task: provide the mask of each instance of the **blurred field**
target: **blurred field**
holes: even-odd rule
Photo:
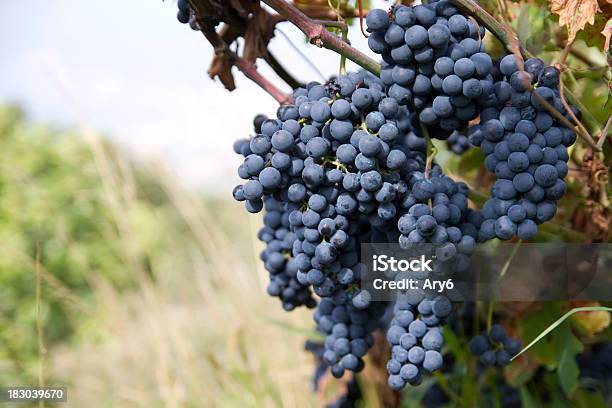
[[[7,385],[68,385],[68,407],[304,407],[316,405],[311,386],[312,358],[303,351],[304,331],[313,329],[308,311],[285,313],[276,300],[265,295],[266,274],[257,261],[260,244],[254,239],[259,219],[248,215],[232,199],[201,197],[186,191],[158,165],[132,162],[118,150],[93,137],[28,124],[19,109],[0,109],[0,139],[3,145],[0,161],[0,234],[3,243],[0,256],[0,383]]]

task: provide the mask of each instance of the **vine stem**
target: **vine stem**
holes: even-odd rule
[[[603,148],[604,143],[608,136],[608,133],[610,129],[610,127],[612,123],[612,115],[610,115],[605,125],[600,134],[597,145],[599,148]]]
[[[214,50],[217,55],[222,55],[226,58],[244,74],[248,78],[259,86],[281,104],[288,104],[292,102],[291,96],[285,93],[278,88],[270,81],[259,72],[254,64],[241,57],[231,50],[219,35],[213,25],[202,22],[198,22],[202,33],[211,44]]]
[[[504,277],[508,270],[512,261],[514,258],[522,242],[522,240],[520,240],[516,243],[515,243],[513,248],[509,256],[505,262],[500,273],[499,279],[501,279]]]
[[[430,171],[433,164],[433,160],[437,153],[437,148],[433,144],[427,128],[425,125],[421,124],[421,128],[426,140],[426,161],[424,173],[426,178],[429,178]]]
[[[520,239],[514,246],[510,254],[504,263],[498,279],[498,282],[504,277],[508,270],[512,261],[514,258],[522,242]],[[491,330],[493,314],[495,304],[495,300],[491,300],[488,305],[487,320],[487,332]]]
[[[556,64],[561,76],[559,83],[559,87],[560,99],[566,111],[567,111],[574,122],[587,141],[589,145],[596,150],[600,148],[591,137],[587,130],[583,124],[576,116],[568,104],[564,95],[564,85],[562,77],[566,70],[566,60],[568,56],[574,41],[568,41],[562,51],[559,60],[557,64]]]
[[[255,65],[249,62],[245,59],[230,51],[230,53],[233,63],[245,76],[254,82],[281,104],[288,104],[292,103],[292,97],[279,89],[260,73],[255,66]]]
[[[275,72],[279,77],[293,89],[300,87],[302,83],[290,73],[286,70],[284,66],[279,62],[272,52],[268,51],[264,58],[266,62]]]
[[[381,68],[379,63],[360,51],[346,43],[335,35],[329,32],[323,25],[313,20],[291,4],[283,0],[261,0],[266,4],[277,12],[283,17],[301,30],[308,38],[309,42],[319,47],[323,47],[332,50],[354,62],[375,75],[379,75]]]
[[[494,306],[495,302],[493,301],[489,301],[488,304],[487,317],[486,324],[486,328],[487,334],[490,330],[492,325],[492,321]]]
[[[345,22],[340,20],[336,21],[315,20],[315,23],[319,23],[326,27],[332,27],[336,28],[340,30],[342,34],[342,39],[346,44],[350,44],[348,38],[348,26]],[[339,75],[342,75],[346,74],[346,56],[341,54],[339,69]],[[339,12],[336,14],[340,17]]]

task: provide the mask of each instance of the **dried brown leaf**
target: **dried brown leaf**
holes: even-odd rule
[[[610,48],[610,42],[612,35],[612,16],[607,22],[604,28],[601,33],[605,37],[605,41],[603,51],[604,53],[608,53],[608,52]],[[612,0],[608,1],[612,2]]]
[[[234,79],[232,73],[231,69],[233,65],[227,56],[220,54],[222,55],[215,55],[208,71],[209,76],[213,79],[217,76],[224,86],[228,91],[232,91],[236,88]]]
[[[245,42],[244,45],[243,57],[250,62],[255,62],[256,59],[264,56],[267,52],[268,44],[274,34],[274,30],[276,22],[272,15],[266,12],[262,12],[256,14],[248,23],[245,28],[244,37]]]
[[[595,16],[599,8],[597,0],[551,0],[550,7],[551,11],[559,16],[559,24],[568,28],[568,42],[572,42],[575,38],[577,33],[583,29],[588,24],[593,25],[595,21]]]

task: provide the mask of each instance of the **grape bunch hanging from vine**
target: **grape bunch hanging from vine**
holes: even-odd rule
[[[496,240],[515,243],[541,241],[554,234],[568,241],[608,242],[610,220],[608,171],[610,156],[610,87],[600,110],[592,112],[574,91],[583,90],[567,59],[589,66],[585,72],[602,72],[599,80],[610,81],[610,67],[596,65],[575,45],[585,26],[610,15],[610,4],[562,7],[554,1],[550,10],[566,28],[555,31],[555,48],[538,58],[531,51],[544,48],[533,31],[526,46],[509,23],[511,15],[529,20],[540,6],[504,2],[491,6],[495,17],[473,0],[438,0],[416,5],[391,4],[388,8],[367,10],[361,0],[354,7],[341,0],[321,2],[178,0],[178,20],[203,34],[216,53],[208,72],[231,91],[236,87],[231,68],[235,67],[280,103],[275,116],[259,115],[254,119],[252,136],[234,142],[234,152],[244,158],[237,171],[242,181],[232,194],[251,213],[263,212],[263,225],[257,237],[265,245],[260,257],[269,275],[268,294],[279,299],[283,309],[311,308],[322,343],[308,343],[319,364],[317,379],[326,373],[346,380],[351,393],[331,406],[349,406],[360,394],[353,375],[367,369],[366,357],[372,348],[386,356],[385,405],[396,405],[397,391],[429,381],[424,401],[440,399],[460,405],[458,386],[445,378],[468,366],[475,379],[495,379],[501,388],[495,392],[486,384],[481,395],[471,395],[473,405],[490,404],[492,398],[502,398],[502,406],[519,406],[530,398],[545,401],[549,397],[541,386],[525,391],[527,381],[545,381],[544,360],[536,357],[523,360],[530,370],[527,380],[507,379],[515,357],[524,352],[518,321],[542,313],[540,304],[506,309],[494,302],[453,304],[446,296],[404,292],[392,302],[377,302],[360,282],[368,270],[361,260],[361,244],[370,242],[398,244],[402,248],[424,243],[436,245],[436,254],[459,271],[470,268],[470,257],[476,245]],[[267,48],[282,21],[301,29],[309,43],[341,54],[339,74],[323,82],[297,80],[284,68],[282,59]],[[565,375],[569,362],[555,361],[564,398],[575,396],[578,374]],[[375,59],[350,45],[347,26],[356,19]],[[257,70],[257,60],[265,61],[294,91],[285,94]],[[612,367],[609,344],[592,346],[605,367]],[[612,20],[605,21],[600,40],[609,48]],[[438,155],[442,149],[456,156],[453,170]],[[362,67],[358,72],[346,73],[346,58]],[[586,356],[580,358],[586,373],[593,364]],[[607,307],[596,304],[589,311],[607,313]],[[571,360],[583,348],[572,350]],[[519,20],[518,32],[527,30]],[[576,339],[571,330],[563,336]],[[233,45],[240,42],[241,55]]]

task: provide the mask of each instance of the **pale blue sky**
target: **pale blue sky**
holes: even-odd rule
[[[231,94],[205,74],[213,54],[211,48],[201,36],[176,20],[176,5],[174,0],[3,0],[0,9],[0,59],[0,103],[17,102],[25,107],[33,119],[53,122],[62,125],[73,125],[83,120],[141,156],[161,158],[190,186],[218,192],[228,192],[237,180],[235,169],[239,161],[230,148],[235,138],[250,134],[252,117],[258,113],[275,114],[276,102],[239,73],[235,74],[238,89]],[[298,30],[286,24],[279,25],[327,76],[337,72],[339,58],[336,54],[305,44],[304,38]],[[272,48],[276,55],[288,61],[287,68],[302,80],[319,79],[317,74],[304,63],[281,35],[273,39]],[[367,41],[354,27],[350,35],[353,45],[367,52]],[[262,62],[262,72],[282,84]],[[74,113],[72,96],[83,116]]]

